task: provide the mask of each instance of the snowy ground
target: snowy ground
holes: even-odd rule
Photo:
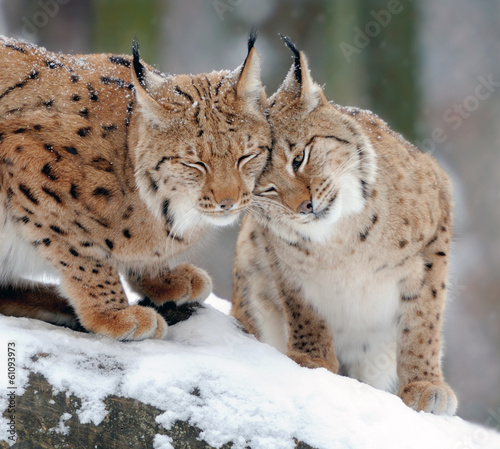
[[[410,410],[397,397],[374,389],[351,379],[336,376],[323,369],[312,370],[300,367],[273,349],[240,332],[227,314],[227,302],[211,297],[208,306],[186,321],[170,327],[166,340],[122,343],[101,336],[79,333],[33,320],[0,316],[0,376],[0,412],[7,408],[7,374],[6,355],[8,342],[16,342],[17,394],[22,394],[30,370],[44,375],[56,391],[67,391],[83,400],[77,416],[81,422],[99,424],[107,414],[103,400],[108,394],[133,398],[165,411],[155,419],[167,429],[177,420],[188,420],[202,431],[201,438],[216,447],[233,440],[236,448],[250,447],[254,449],[295,448],[293,437],[319,449],[395,449],[428,448],[451,449],[500,448],[500,434],[465,422],[458,418],[439,417]],[[156,435],[155,449],[172,449],[168,436]],[[7,440],[7,420],[0,416],[0,440]],[[57,431],[65,431],[64,421],[71,416],[62,416]],[[32,356],[41,352],[49,355],[32,360]],[[197,388],[199,395],[190,394]]]

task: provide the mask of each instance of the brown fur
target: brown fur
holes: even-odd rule
[[[432,157],[420,152],[371,113],[328,103],[321,89],[310,77],[304,56],[301,52],[283,85],[269,100],[269,116],[274,138],[272,157],[255,190],[255,207],[244,218],[237,244],[234,281],[233,315],[261,340],[274,345],[302,365],[309,367],[325,366],[335,373],[340,372],[388,390],[397,391],[406,404],[418,410],[454,414],[457,402],[454,393],[444,381],[440,364],[442,319],[444,309],[452,223],[452,198],[450,180]],[[301,65],[301,79],[297,78],[297,64]]]
[[[211,280],[203,271],[187,265],[170,268],[174,257],[193,247],[210,225],[224,225],[231,221],[248,205],[255,180],[263,168],[270,140],[269,128],[263,113],[265,98],[259,75],[259,62],[255,50],[251,47],[245,65],[235,70],[196,75],[165,76],[137,61],[138,70],[131,57],[103,54],[74,56],[50,53],[38,47],[3,38],[0,43],[0,198],[1,205],[0,284],[16,297],[0,303],[0,312],[44,319],[47,315],[44,305],[51,305],[51,321],[58,321],[56,303],[62,316],[71,305],[85,329],[120,339],[162,338],[167,324],[154,310],[138,306],[129,306],[118,273],[130,277],[139,292],[153,295],[157,304],[171,300],[203,300],[211,290]],[[51,275],[61,279],[56,300],[54,289],[41,288],[43,295],[35,295],[33,284],[21,278],[28,270]],[[18,283],[22,288],[11,290]],[[12,301],[18,304],[13,312]]]

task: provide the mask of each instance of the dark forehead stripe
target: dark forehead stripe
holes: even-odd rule
[[[189,94],[183,91],[178,87],[180,86],[175,86],[174,91],[175,92],[180,95],[184,96],[185,97],[192,103],[194,103],[194,101],[193,97]]]
[[[315,139],[320,138],[330,139],[334,139],[342,143],[349,144],[350,144],[350,142],[337,136],[333,135],[315,135],[306,143],[305,147],[309,146]]]

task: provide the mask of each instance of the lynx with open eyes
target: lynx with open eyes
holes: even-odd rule
[[[304,55],[286,40],[295,55],[295,62],[282,86],[268,101],[268,114],[273,136],[272,156],[256,185],[253,208],[244,218],[237,243],[234,276],[233,315],[261,340],[274,346],[302,365],[310,368],[321,367],[353,377],[379,388],[397,392],[406,404],[415,409],[436,413],[454,414],[457,406],[455,394],[443,379],[441,367],[441,330],[447,285],[447,276],[452,226],[452,193],[449,179],[433,158],[417,150],[372,113],[328,103],[320,87],[311,79]]]

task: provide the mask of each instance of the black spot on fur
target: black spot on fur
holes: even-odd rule
[[[37,205],[39,204],[39,203],[38,199],[34,196],[29,188],[23,184],[19,184],[19,188],[21,192],[25,195],[28,200]]]
[[[50,163],[48,163],[44,165],[41,171],[41,172],[51,180],[57,180],[58,178],[57,176],[52,173],[52,167]]]
[[[131,61],[123,57],[113,55],[109,57],[109,61],[114,64],[120,65],[124,66],[128,68],[131,66]]]
[[[132,238],[131,237],[130,231],[128,229],[124,229],[123,232],[124,237],[126,237],[128,239]]]
[[[86,233],[88,233],[88,231],[80,222],[76,221],[74,221],[74,224],[79,228]]]
[[[72,184],[71,187],[70,191],[70,195],[75,199],[78,199],[79,195],[79,191],[77,186],[74,184]]]
[[[81,98],[80,97],[78,94],[76,94],[72,96],[71,100],[76,102],[80,101]]]
[[[49,226],[51,230],[58,234],[62,235],[66,235],[66,232],[62,230],[62,229],[57,226],[53,225],[50,225],[52,226]]]
[[[113,250],[114,244],[111,240],[107,239],[106,238],[105,242],[109,249],[112,250]]]
[[[101,82],[108,85],[113,84],[121,88],[125,87],[130,90],[133,89],[133,84],[127,84],[124,79],[119,78],[102,76],[101,78]]]
[[[46,187],[42,187],[42,189],[45,193],[53,198],[57,203],[61,204],[62,202],[62,201],[59,195],[55,192]]]
[[[104,133],[102,133],[102,137],[104,138],[108,136],[108,134],[117,129],[119,128],[114,124],[109,124],[111,125],[102,125],[102,127],[104,131]]]
[[[69,251],[74,257],[79,257],[79,253],[73,248],[70,248]]]
[[[433,263],[429,263],[425,264],[425,267],[426,271],[430,271],[432,269],[433,265]]]
[[[71,82],[76,83],[80,80],[79,79],[78,75],[72,74],[70,78]]]
[[[81,137],[86,137],[91,132],[91,128],[87,127],[88,128],[83,128],[79,129],[76,133]]]
[[[439,256],[443,257],[446,256],[446,253],[445,253],[441,251],[440,252],[436,252],[436,255]]]
[[[134,210],[132,205],[130,205],[123,214],[122,217],[122,219],[129,219],[131,217],[133,210]]]
[[[84,118],[88,119],[89,113],[89,112],[88,108],[85,107],[83,108],[79,111],[79,115],[83,117]]]
[[[88,82],[87,87],[89,91],[89,97],[91,101],[99,101],[99,98],[97,92],[95,91],[90,83],[89,84]]]
[[[69,153],[73,155],[77,155],[78,153],[78,152],[75,147],[64,146],[63,148]]]
[[[109,190],[103,187],[98,187],[93,192],[93,194],[94,196],[109,197],[107,198],[111,197],[111,194]]]
[[[92,160],[92,164],[96,169],[108,172],[110,173],[113,172],[113,167],[111,163],[107,160],[101,157],[99,157]]]
[[[46,238],[41,241],[45,244],[44,245],[48,247],[51,243],[51,239],[50,238]]]
[[[48,68],[53,69],[62,68],[63,66],[62,64],[51,60],[46,60],[45,63]]]
[[[28,130],[25,128],[19,128],[13,131],[14,134],[19,134],[24,133]]]

